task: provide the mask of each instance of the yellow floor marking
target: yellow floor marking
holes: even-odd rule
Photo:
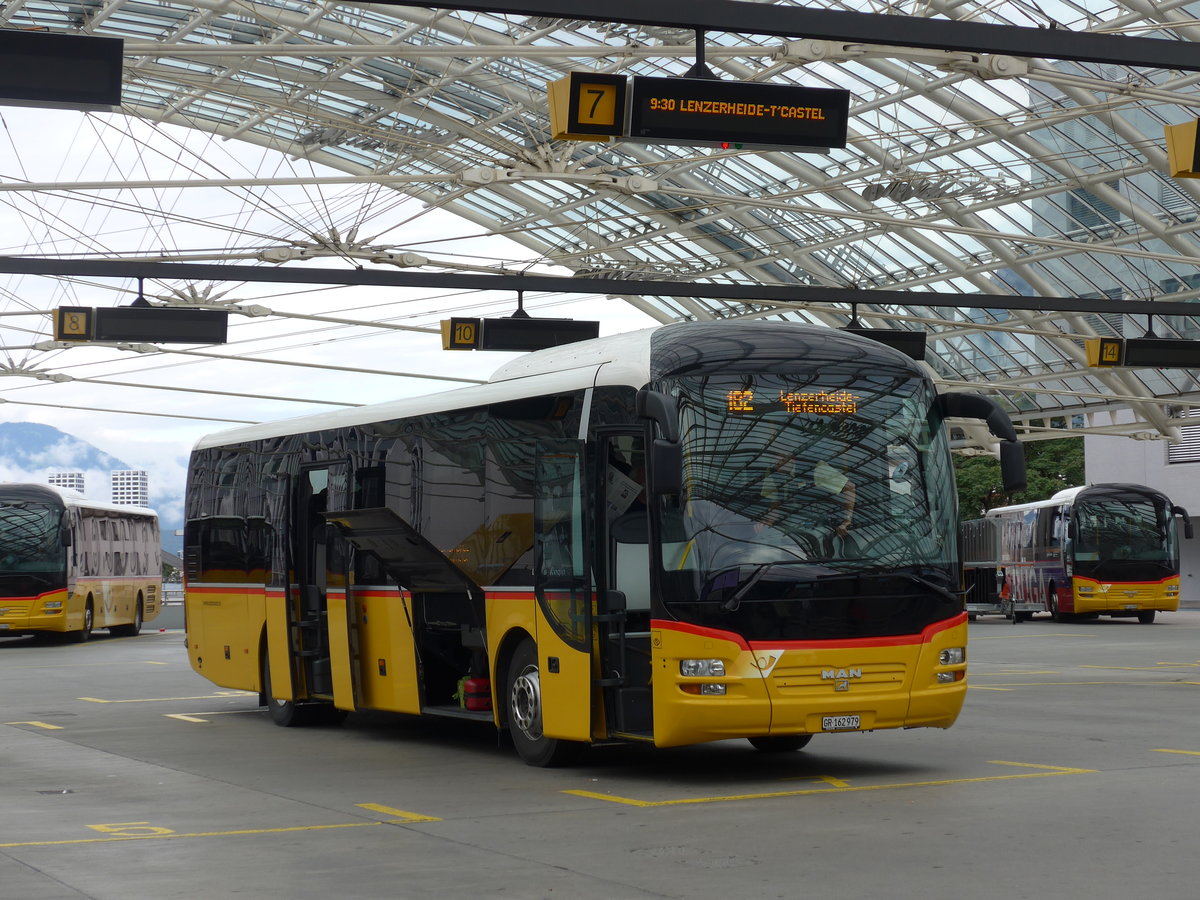
[[[970,638],[970,642],[974,643],[979,641],[1000,640],[1024,639],[1039,638],[1094,638],[1095,634],[1084,634],[1078,633],[1070,634],[1060,633],[1054,634],[1050,633],[1044,634],[1019,634],[984,636],[978,636],[973,634]]]
[[[1024,671],[1020,670],[989,672],[980,672],[976,668],[970,667],[969,675],[973,678],[983,676],[993,677],[1010,676],[1052,675],[1060,673],[1056,670],[1032,670]]]
[[[827,794],[884,790],[904,788],[938,786],[1084,774],[1095,774],[1100,770],[1060,767],[994,760],[990,764],[1036,769],[1034,772],[1011,775],[1000,775],[955,779],[873,785],[815,788],[798,790],[657,801],[650,801],[578,790],[564,790],[565,794],[643,808],[676,806]]]
[[[803,776],[805,777],[785,779],[786,780],[804,780],[828,784],[837,787],[848,787],[850,783],[832,776]]]
[[[0,849],[24,847],[73,845],[128,841],[167,840],[186,838],[201,838],[275,834],[363,827],[376,827],[390,823],[371,821],[322,825],[298,826],[257,829],[244,829],[223,831],[159,834],[72,839],[53,841],[36,841],[0,843]]]
[[[208,716],[239,715],[243,714],[260,712],[262,708],[256,707],[255,708],[217,711],[207,711],[195,713],[190,715],[182,714],[162,714],[166,717],[190,722],[203,723],[209,723],[209,719],[198,717],[203,716]]]
[[[433,822],[442,821],[442,819],[396,809],[382,805],[370,803],[355,804],[361,808],[380,813],[390,817],[389,821],[412,822]]]
[[[996,691],[1005,692],[1010,691],[1013,689],[1006,687],[984,686],[969,684],[968,689],[971,691]]]
[[[1115,666],[1091,664],[1081,664],[1079,668],[1110,669],[1115,670],[1138,671],[1161,671],[1168,668],[1195,668],[1200,667],[1200,663],[1164,663],[1160,662],[1152,666]]]
[[[28,725],[50,730],[62,730],[62,726],[55,725],[39,721],[21,721],[19,722],[6,722],[5,725]]]
[[[79,697],[78,700],[99,703],[132,703],[155,702],[168,702],[247,696],[256,696],[255,692],[243,691],[221,691],[201,696],[156,698],[143,698],[116,700],[109,700],[91,697]]]
[[[1156,749],[1152,752],[1158,752],[1176,754],[1187,755],[1200,756],[1200,751],[1177,750],[1173,749]]]

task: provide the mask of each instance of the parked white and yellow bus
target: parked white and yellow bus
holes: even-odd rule
[[[667,746],[742,737],[763,750],[797,750],[815,734],[953,724],[965,698],[967,619],[959,590],[955,490],[945,419],[983,417],[1000,440],[1010,484],[1024,480],[1020,449],[1008,418],[990,399],[970,394],[940,394],[915,361],[871,339],[796,323],[714,323],[672,325],[532,353],[503,366],[486,385],[224,432],[199,441],[189,467],[185,548],[187,641],[193,669],[221,686],[259,691],[278,725],[331,721],[359,708],[474,719],[508,731],[526,763],[560,764],[586,744],[629,740]]]
[[[4,483],[0,485],[0,634],[30,633],[57,634],[77,642],[88,641],[94,628],[107,628],[113,635],[137,635],[144,623],[158,615],[161,592],[161,552],[157,514],[149,509],[90,501],[75,492],[38,484]]]
[[[1000,611],[1016,622],[1045,611],[1056,621],[1085,616],[1135,617],[1142,623],[1153,623],[1157,611],[1177,611],[1180,600],[1180,558],[1176,518],[1182,521],[1185,538],[1192,538],[1192,526],[1187,512],[1159,491],[1139,484],[1103,483],[1065,489],[1046,500],[988,510],[985,516],[999,528]]]

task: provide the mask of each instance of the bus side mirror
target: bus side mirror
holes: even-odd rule
[[[1172,507],[1172,513],[1182,518],[1184,529],[1184,535],[1186,539],[1193,539],[1193,529],[1191,521],[1186,509],[1181,506],[1176,505]]]
[[[662,436],[666,441],[675,443],[679,441],[678,413],[674,401],[664,393],[647,389],[640,389],[635,398],[635,413],[640,418],[648,418],[656,423]]]
[[[1025,489],[1027,485],[1027,478],[1023,447],[1018,441],[1016,432],[1008,415],[994,399],[979,394],[960,392],[948,392],[937,396],[937,406],[943,417],[977,418],[986,421],[991,434],[1000,439],[999,444],[1002,484],[1006,492],[1011,493]]]
[[[1002,483],[1005,491],[1011,493],[1023,490],[1027,487],[1027,480],[1026,465],[1023,445],[1016,441],[1001,441],[999,445]]]
[[[72,534],[69,526],[64,522],[60,527],[60,542],[63,547],[69,547],[72,543]]]

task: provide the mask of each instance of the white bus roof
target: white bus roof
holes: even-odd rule
[[[650,328],[542,350],[525,354],[501,366],[487,383],[421,396],[235,428],[205,436],[196,443],[196,450],[292,434],[345,427],[509,401],[526,397],[607,385],[644,386],[649,380],[650,335],[658,329]]]
[[[153,509],[132,505],[125,505],[93,500],[76,491],[46,484],[34,483],[0,482],[0,500],[4,499],[9,493],[8,489],[15,487],[24,488],[32,487],[59,496],[64,506],[103,512],[122,513],[157,518],[157,513]]]

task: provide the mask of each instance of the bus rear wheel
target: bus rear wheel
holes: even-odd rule
[[[564,765],[574,759],[583,747],[576,742],[547,738],[543,733],[543,711],[537,650],[533,640],[525,639],[518,646],[511,659],[506,676],[507,722],[515,748],[524,762],[532,766],[547,767]]]
[[[140,633],[143,623],[144,618],[143,611],[143,599],[139,594],[136,606],[133,623],[117,626],[111,626],[109,629],[110,633],[116,636],[136,636]]]
[[[798,751],[808,745],[812,738],[810,734],[804,735],[791,735],[752,737],[747,740],[758,751],[768,753],[782,753]]]

